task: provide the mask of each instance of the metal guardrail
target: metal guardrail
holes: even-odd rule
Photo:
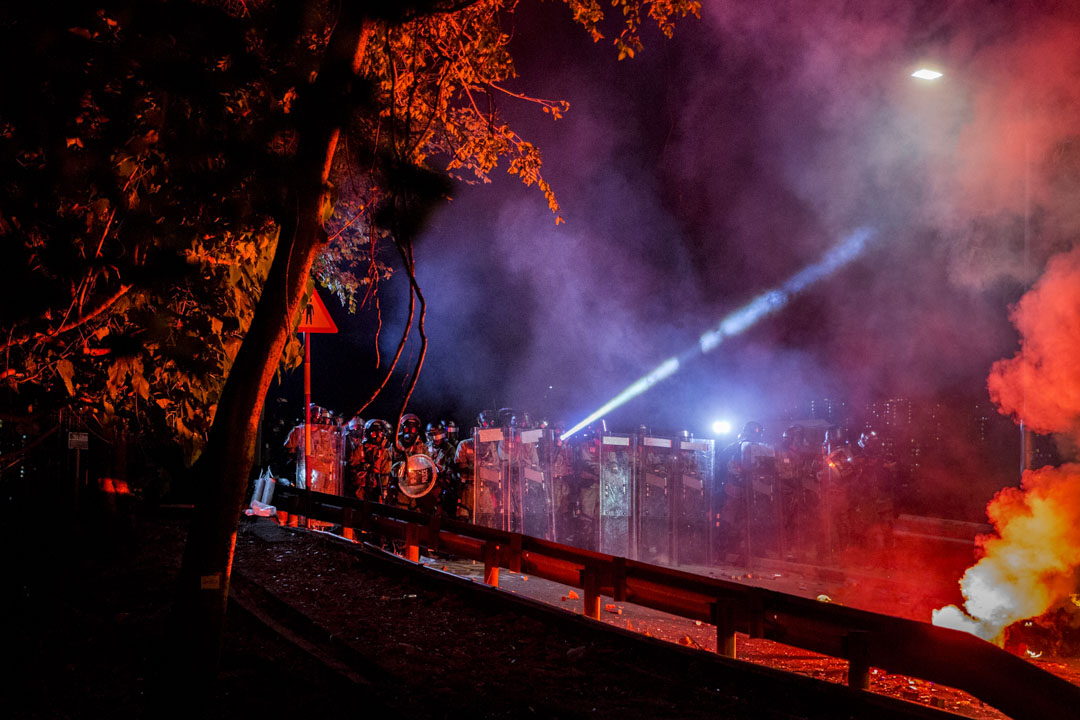
[[[598,620],[602,595],[716,626],[717,653],[737,658],[736,632],[848,660],[848,685],[868,690],[871,667],[955,687],[1019,720],[1080,718],[1080,688],[970,634],[923,623],[826,603],[569,546],[517,534],[361,500],[278,486],[273,500],[279,513],[321,520],[403,541],[408,560],[418,561],[421,547],[483,562],[485,583],[497,586],[501,567],[582,589],[585,615]]]

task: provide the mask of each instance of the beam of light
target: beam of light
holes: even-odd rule
[[[725,317],[719,325],[700,336],[699,343],[701,353],[709,353],[727,338],[739,335],[762,319],[786,306],[790,299],[818,281],[832,274],[861,254],[871,234],[868,229],[863,228],[856,231],[843,242],[831,248],[819,262],[805,268],[790,278],[780,287],[767,290],[744,306]]]
[[[677,357],[671,357],[647,375],[641,378],[628,387],[583,420],[569,429],[562,436],[564,440],[623,404],[634,397],[644,392],[657,383],[665,379],[679,370],[680,362]]]
[[[921,68],[912,73],[912,77],[927,80],[935,80],[944,76],[941,72],[927,68]]]
[[[673,374],[688,360],[699,352],[705,354],[713,350],[726,339],[740,334],[761,320],[784,307],[794,297],[815,283],[829,276],[848,264],[862,253],[873,234],[869,228],[860,228],[827,252],[820,261],[801,270],[778,287],[766,291],[721,320],[718,325],[701,335],[697,346],[667,360],[648,374],[639,379],[562,435],[567,438]]]

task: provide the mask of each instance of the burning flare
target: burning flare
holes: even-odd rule
[[[1001,644],[1005,628],[1018,621],[1040,616],[1075,593],[1080,565],[1080,464],[1067,464],[1059,468],[1047,467],[1023,473],[1021,487],[999,490],[986,509],[997,534],[978,539],[982,557],[959,581],[965,599],[964,610],[952,605],[933,612],[933,624],[970,632],[987,640]],[[1051,259],[1045,274],[1014,308],[1011,317],[1021,334],[1021,349],[1013,358],[995,363],[988,380],[989,393],[1001,412],[1022,420],[1031,428],[1042,433],[1061,433],[1080,439],[1080,248]]]
[[[1025,473],[1021,488],[1006,488],[998,492],[986,509],[997,534],[979,539],[984,557],[966,572],[960,582],[967,613],[953,605],[933,612],[933,624],[970,632],[989,641],[1001,643],[1004,629],[1013,623],[1041,615],[1075,591],[1076,571],[1080,561],[1080,464],[1069,464],[1059,468],[1048,467]]]

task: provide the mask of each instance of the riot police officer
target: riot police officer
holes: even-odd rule
[[[363,438],[364,420],[358,416],[354,416],[344,426],[342,432],[342,449],[345,465],[344,481],[342,491],[344,496],[356,496],[359,485],[356,469],[352,462],[352,457],[361,449]]]
[[[491,527],[502,527],[504,514],[506,509],[502,483],[502,463],[499,454],[500,442],[481,440],[478,444],[474,435],[473,450],[474,476],[474,498],[473,515],[475,523]],[[477,417],[477,430],[501,430],[500,416],[504,416],[508,424],[510,416],[504,410],[499,412],[483,411]]]
[[[447,442],[456,449],[459,442],[459,429],[455,422],[451,419],[446,419],[440,422],[440,423],[447,435]]]
[[[437,474],[436,488],[432,491],[438,495],[438,508],[440,512],[456,517],[458,500],[461,491],[460,480],[457,475],[454,463],[455,448],[449,440],[445,427],[442,423],[428,423],[426,430],[426,453],[434,462]]]
[[[458,443],[454,453],[453,464],[457,476],[460,480],[461,486],[457,504],[456,516],[463,519],[473,520],[475,456],[474,441],[472,437],[467,437]]]
[[[568,507],[571,520],[570,524],[572,533],[570,543],[585,549],[596,549],[599,513],[600,447],[602,440],[602,430],[597,426],[589,426],[574,437],[573,452],[574,471],[568,499]]]
[[[354,494],[361,499],[378,502],[384,502],[389,484],[391,465],[389,447],[391,432],[390,424],[380,419],[371,419],[365,423],[361,442],[355,446],[348,459],[350,473],[355,479]]]
[[[765,549],[774,547],[777,524],[774,518],[772,498],[775,481],[775,457],[772,449],[764,443],[764,428],[759,421],[747,421],[735,442],[720,451],[716,464],[717,480],[713,495],[715,528],[717,541],[715,557],[732,561],[737,559],[745,565],[750,563],[751,556],[762,554]]]
[[[893,493],[897,483],[897,463],[887,456],[884,440],[874,429],[866,428],[852,449],[854,467],[850,484],[852,489],[850,507],[852,544],[860,548],[881,551],[891,543],[894,515]],[[874,563],[874,558],[860,557],[855,559]]]
[[[412,413],[405,413],[399,419],[398,426],[391,458],[392,462],[391,475],[396,478],[402,475],[408,457],[417,454],[427,454],[423,436],[421,422],[418,416]],[[388,488],[386,503],[415,510],[417,502],[401,493],[391,479],[392,487]]]
[[[822,500],[822,529],[827,551],[831,555],[847,548],[852,543],[852,528],[851,503],[855,489],[851,482],[856,470],[855,457],[848,430],[838,425],[827,429],[822,447],[822,461],[819,475]]]
[[[818,528],[820,511],[820,490],[813,466],[816,454],[812,449],[805,428],[801,425],[792,425],[786,429],[776,453],[777,472],[780,483],[780,502],[783,524],[781,528],[785,541],[786,552],[805,560],[816,560]]]

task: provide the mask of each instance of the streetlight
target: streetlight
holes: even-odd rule
[[[1027,277],[1029,261],[1030,227],[1030,190],[1031,176],[1030,153],[1030,138],[1025,126],[1025,150],[1024,217],[1024,277]],[[1034,433],[1027,427],[1022,416],[1019,422],[1021,436],[1020,443],[1020,469],[1022,477],[1025,470],[1029,469],[1033,459]],[[935,69],[924,66],[911,73],[912,77],[926,81],[934,81],[940,79],[945,74]]]
[[[910,76],[917,78],[930,81],[939,79],[943,76],[942,72],[929,68],[923,67],[913,72]]]

